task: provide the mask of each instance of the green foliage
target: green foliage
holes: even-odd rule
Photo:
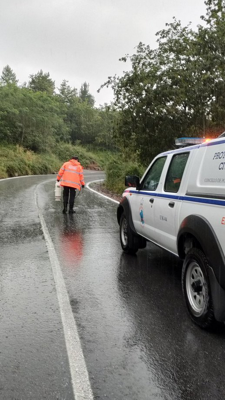
[[[141,177],[144,171],[144,167],[135,162],[131,162],[127,163],[122,161],[122,156],[119,154],[114,154],[110,152],[103,151],[99,151],[96,153],[89,152],[80,146],[74,146],[70,144],[60,143],[54,148],[54,153],[48,153],[36,154],[19,146],[7,145],[2,145],[0,148],[0,179],[10,177],[28,175],[46,174],[57,173],[62,164],[74,155],[78,156],[80,161],[84,168],[90,168],[102,169],[106,168],[107,179],[106,180],[106,187],[115,193],[121,194],[125,188],[124,181],[126,175],[137,175]]]
[[[50,74],[48,73],[43,73],[43,71],[41,70],[35,75],[30,75],[30,80],[28,84],[29,88],[33,90],[35,92],[44,92],[48,94],[49,95],[53,95],[55,88],[55,84],[50,77]]]
[[[20,146],[6,145],[2,145],[0,148],[0,179],[8,177],[27,175],[46,174],[56,173],[64,162],[70,160],[74,155],[78,156],[80,161],[84,168],[93,167],[100,169],[100,165],[104,164],[98,155],[95,154],[86,150],[80,146],[74,146],[70,144],[60,143],[52,150],[52,152],[37,154],[31,151],[27,150]]]
[[[122,159],[121,155],[117,155],[119,156],[114,157],[108,164],[106,168],[106,182],[105,182],[107,189],[108,189],[118,194],[122,194],[125,188],[125,183],[124,185],[126,175],[136,175],[140,177],[143,175],[144,170],[143,166],[139,165],[138,163],[132,162],[122,162],[121,159]]]
[[[51,154],[44,154],[38,155],[19,146],[9,146],[5,145],[0,147],[0,179],[8,177],[21,176],[25,175],[38,174],[46,174],[53,173],[57,172],[61,165],[60,161],[59,161],[55,155]]]
[[[4,166],[1,165],[1,162],[0,164],[0,179],[4,179],[8,177],[7,173]]]
[[[73,156],[77,156],[78,157],[80,162],[84,168],[86,168],[92,164],[94,164],[98,165],[99,163],[98,156],[95,154],[86,150],[86,149],[81,146],[77,145],[75,146],[71,144],[61,143],[60,143],[54,148],[54,153],[61,162],[63,163],[66,161],[70,160]]]
[[[35,75],[30,75],[30,80],[28,86],[18,87],[16,77],[10,67],[6,66],[3,70],[0,82],[0,143],[17,144],[35,152],[48,152],[60,142],[71,143],[74,145],[79,144],[95,148],[108,149],[115,148],[113,136],[113,125],[115,116],[115,112],[111,111],[108,107],[94,108],[94,97],[90,94],[88,84],[85,82],[82,86],[78,97],[76,88],[71,88],[66,80],[63,81],[59,89],[59,93],[55,94],[55,85],[50,77],[49,73],[45,73],[41,70]]]
[[[77,154],[84,167],[93,166],[104,168],[107,163],[107,187],[121,194],[124,188],[124,175],[142,175],[143,169],[139,164],[146,166],[155,155],[174,146],[174,139],[183,136],[216,136],[225,130],[225,9],[223,0],[205,0],[206,15],[202,17],[204,24],[193,31],[189,25],[184,27],[175,19],[157,34],[157,48],[153,49],[140,42],[134,55],[122,57],[121,62],[131,61],[131,69],[122,76],[109,77],[107,82],[101,86],[112,86],[114,93],[115,103],[110,106],[95,108],[93,97],[86,82],[81,87],[79,95],[76,88],[71,88],[64,79],[56,95],[55,86],[48,73],[44,74],[42,70],[35,75],[30,75],[29,87],[18,87],[16,76],[9,66],[4,67],[0,81],[0,143],[7,145],[8,150],[7,157],[0,155],[0,176],[31,173],[48,173],[58,168],[65,161]],[[11,152],[17,152],[16,168]],[[120,156],[115,155],[120,148]],[[10,151],[9,145],[15,145]]]
[[[142,163],[146,163],[158,153],[169,148],[173,147],[175,138],[183,136],[204,136],[221,133],[225,127],[225,66],[224,62],[225,52],[225,14],[222,0],[209,0],[205,1],[207,8],[206,17],[202,17],[205,23],[204,27],[200,25],[195,33],[189,26],[182,27],[180,22],[174,18],[172,22],[167,24],[165,28],[156,34],[158,46],[154,51],[147,45],[139,43],[136,53],[131,56],[122,57],[121,61],[125,62],[129,59],[132,66],[131,70],[124,73],[122,77],[115,76],[110,78],[103,86],[111,86],[114,91],[115,100],[115,106],[119,114],[116,123],[115,136],[118,144],[124,155],[129,159],[130,154],[135,155]]]
[[[94,124],[94,128],[93,130],[95,134],[95,138],[92,144],[94,148],[111,151],[118,151],[115,135],[114,137],[114,128],[116,124],[117,118],[117,114],[116,110],[112,107],[106,105],[100,107],[95,114]]]
[[[59,139],[63,136],[65,140],[68,138],[67,129],[64,123],[62,110],[59,101],[57,97],[51,96],[44,92],[34,92],[26,88],[20,88],[14,85],[8,85],[6,86],[0,86],[0,141],[13,144],[18,144],[31,150],[41,152],[52,148]]]
[[[30,171],[25,161],[18,159],[16,159],[12,161],[8,161],[5,165],[7,176],[11,177],[24,175],[28,175],[30,172]]]
[[[64,120],[70,134],[70,139],[73,144],[79,143],[85,146],[90,146],[93,148],[111,149],[115,148],[115,142],[113,136],[113,126],[115,118],[115,114],[112,110],[107,107],[98,109],[94,108],[86,101],[82,102],[79,97],[73,96],[68,103],[65,111],[66,113]]]
[[[68,85],[68,81],[64,80],[63,81],[60,86],[59,91],[59,96],[61,101],[67,105],[69,105],[77,96],[77,91],[74,87],[73,89]]]
[[[10,67],[9,65],[8,65],[4,67],[2,73],[0,80],[0,81],[3,85],[7,85],[12,84],[16,85],[18,81],[16,78],[16,75]]]
[[[101,169],[105,170],[108,163],[114,160],[117,155],[118,158],[118,154],[117,152],[113,152],[108,150],[94,149],[93,153],[94,153],[99,166],[101,167]]]
[[[82,102],[86,102],[89,106],[93,107],[94,105],[94,97],[90,94],[89,89],[89,84],[86,83],[88,82],[84,82],[81,86],[79,94],[79,97]]]

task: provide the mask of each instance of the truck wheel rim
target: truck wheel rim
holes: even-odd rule
[[[124,246],[126,246],[128,242],[127,227],[128,229],[127,225],[127,221],[126,218],[124,218],[122,223],[121,230],[121,239]]]
[[[207,284],[203,273],[201,268],[197,262],[196,261],[192,261],[189,265],[187,270],[186,279],[186,290],[189,303],[193,311],[193,314],[197,316],[201,316],[205,309],[206,303],[206,288]]]

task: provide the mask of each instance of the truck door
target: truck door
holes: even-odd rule
[[[157,198],[157,190],[160,184],[160,180],[167,156],[163,156],[156,159],[154,163],[152,164],[141,182],[141,186],[139,192],[139,200],[137,205],[138,223],[138,230],[140,234],[149,239],[157,243],[155,232],[155,216],[154,212],[155,202]]]
[[[159,240],[159,244],[163,247],[173,252],[173,253],[177,253],[177,247],[176,243],[177,239],[177,231],[176,222],[178,219],[179,211],[181,204],[180,195],[180,191],[182,180],[183,175],[187,161],[189,156],[189,152],[185,152],[176,154],[172,157],[165,180],[164,189],[155,202],[154,209],[155,226]]]

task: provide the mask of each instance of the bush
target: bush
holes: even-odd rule
[[[88,151],[84,148],[81,146],[77,145],[75,146],[71,144],[63,143],[59,143],[54,150],[54,153],[62,163],[63,163],[69,160],[74,156],[77,156],[83,167],[86,168],[91,164],[95,164],[99,165],[98,155],[97,157],[94,153]]]
[[[29,175],[30,173],[30,171],[25,161],[23,160],[18,160],[18,159],[14,161],[10,161],[5,164],[5,167],[7,175],[10,177],[25,175]]]
[[[54,153],[45,153],[37,154],[31,151],[25,149],[19,146],[13,146],[5,145],[0,147],[0,178],[27,175],[36,175],[57,173],[62,164],[70,159],[75,155],[79,157],[80,161],[84,168],[91,166],[97,167],[101,165],[101,168],[106,170],[106,180],[105,185],[107,189],[117,194],[121,195],[125,188],[124,181],[126,175],[136,175],[141,177],[144,171],[144,168],[136,162],[125,162],[121,154],[114,154],[107,151],[98,151],[97,154],[87,150],[79,145],[74,146],[70,144],[60,143],[54,148]]]
[[[0,165],[0,179],[3,179],[8,177],[5,167],[2,165]]]
[[[31,164],[31,168],[32,174],[48,174],[57,173],[62,164],[58,158],[54,155],[50,154],[46,153],[48,154],[40,154],[36,155],[36,161]]]
[[[59,168],[60,162],[54,156],[44,155],[38,155],[30,151],[26,150],[19,146],[5,146],[1,147],[0,154],[0,176],[1,178],[18,176],[34,174],[39,174],[55,172]]]
[[[117,158],[109,162],[106,168],[106,188],[118,194],[120,194],[124,191],[125,187],[124,180],[125,182],[125,176],[128,175],[136,175],[140,177],[141,177],[144,171],[144,168],[138,164],[134,162],[135,163],[129,162],[124,162],[120,161],[121,157],[117,157]]]
[[[21,146],[5,145],[0,146],[0,178],[12,177],[15,176],[45,174],[57,173],[62,164],[70,159],[74,154],[78,156],[84,168],[86,168],[91,165],[99,166],[98,157],[93,153],[87,151],[80,146],[72,146],[71,144],[59,143],[54,149],[54,153],[41,153],[37,154],[32,151],[24,149]]]

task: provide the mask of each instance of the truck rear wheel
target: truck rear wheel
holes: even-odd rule
[[[211,294],[210,289],[210,284],[207,271],[208,263],[207,259],[202,251],[196,248],[192,248],[188,252],[184,261],[182,272],[182,287],[184,296],[188,311],[192,320],[199,326],[205,329],[209,328],[213,325],[215,321]]]
[[[130,254],[135,254],[138,250],[139,247],[137,241],[138,243],[138,237],[136,237],[130,228],[129,224],[125,215],[125,213],[123,213],[120,220],[120,238],[121,246],[124,252]]]

